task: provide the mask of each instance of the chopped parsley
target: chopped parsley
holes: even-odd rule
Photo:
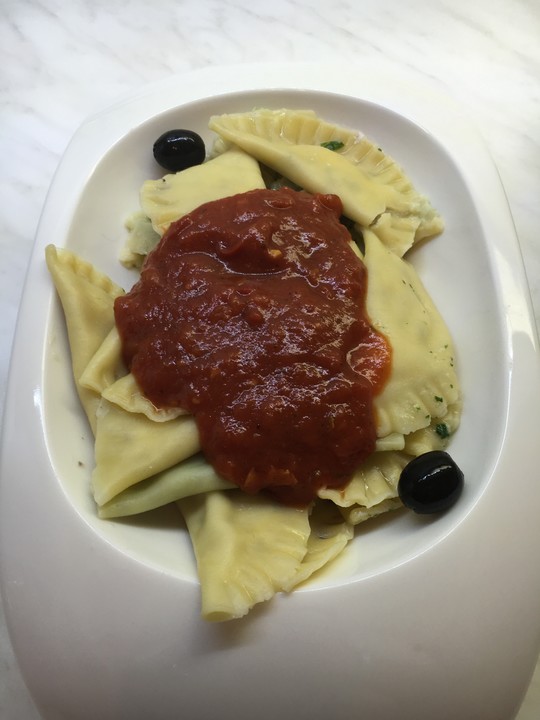
[[[340,149],[344,146],[344,143],[340,141],[329,141],[321,143],[321,146],[328,149],[332,151],[336,151]]]
[[[437,435],[443,439],[449,438],[450,434],[449,429],[445,423],[438,423],[435,428]]]
[[[443,402],[443,398],[439,396],[436,396],[435,394],[434,399],[437,402]]]

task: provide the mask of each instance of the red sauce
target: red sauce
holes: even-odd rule
[[[158,407],[182,407],[195,415],[203,451],[218,473],[251,494],[264,489],[286,504],[303,505],[311,500],[320,486],[343,487],[359,463],[373,451],[376,437],[372,401],[389,374],[390,350],[384,339],[371,329],[365,310],[367,271],[350,247],[350,234],[340,222],[341,202],[336,195],[315,195],[285,189],[253,191],[206,204],[174,223],[145,262],[139,281],[128,294],[116,300],[115,313],[125,360],[145,395]]]

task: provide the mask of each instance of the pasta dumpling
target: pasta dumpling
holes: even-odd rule
[[[176,501],[188,496],[219,490],[228,490],[236,487],[220,477],[202,455],[196,454],[186,460],[175,465],[147,479],[134,484],[98,508],[99,517],[104,518],[124,517],[148,511]]]
[[[140,200],[142,211],[150,220],[152,227],[160,237],[173,221],[177,220],[204,203],[265,186],[257,161],[238,148],[232,148],[223,154],[205,163],[174,174],[169,174],[158,180],[149,180],[144,183],[140,192]]]
[[[188,415],[161,423],[157,423],[149,419],[144,414],[128,412],[102,398],[97,414],[95,438],[95,466],[91,480],[94,497],[97,504],[102,505],[127,488],[166,469],[199,452],[200,446],[197,428],[193,417]],[[117,452],[120,447],[127,449],[124,453]]]
[[[340,508],[345,510],[344,515],[351,524],[355,525],[371,517],[378,515],[384,509],[388,509],[388,503],[392,507],[399,507],[400,503],[398,499],[398,483],[401,472],[410,459],[404,452],[376,452],[358,468],[350,482],[341,490],[324,488],[320,489],[318,494],[320,498],[330,500]]]
[[[330,563],[343,551],[354,535],[353,527],[345,521],[332,503],[314,503],[309,518],[311,531],[308,539],[306,553],[294,577],[290,582],[285,584],[283,589],[288,592],[304,582]]]
[[[206,620],[219,621],[242,617],[256,604],[269,599],[292,583],[306,554],[310,530],[308,510],[284,507],[263,496],[250,496],[238,490],[223,493],[215,492],[189,497],[179,501],[178,505],[184,517],[194,549],[201,585],[201,614]]]
[[[141,413],[151,420],[158,422],[163,422],[174,419],[182,415],[186,415],[188,412],[181,408],[157,408],[153,404],[142,392],[139,387],[133,374],[130,373],[121,377],[102,391],[102,397],[111,403],[113,403],[128,412],[135,413]]]
[[[400,218],[408,218],[411,231],[402,236],[400,242],[393,236],[392,249],[402,255],[416,240],[442,232],[444,222],[426,197],[418,192],[398,164],[364,136],[354,131],[325,122],[309,111],[276,110],[261,109],[246,113],[212,116],[209,125],[221,138],[241,148],[304,189],[314,193],[333,193],[341,197],[345,215],[360,224],[361,228],[369,227],[384,213]],[[329,149],[328,144],[337,141],[341,146],[336,150]]]
[[[110,386],[127,373],[121,355],[121,342],[114,320],[113,309],[111,305],[109,319],[113,324],[112,328],[87,363],[80,377],[79,382],[82,387],[89,389],[100,395]]]
[[[141,391],[132,373],[128,373],[122,360],[121,353],[121,340],[115,325],[89,362],[82,374],[79,382],[82,387],[93,391],[109,402],[114,404],[128,412],[145,414],[148,418],[157,422],[163,422],[187,414],[182,408],[159,409],[154,406],[151,402]]]
[[[69,339],[73,374],[79,397],[93,431],[95,431],[97,408],[101,400],[99,392],[81,385],[80,378],[90,360],[106,338],[114,325],[113,308],[114,299],[123,294],[123,290],[108,277],[99,271],[92,265],[68,250],[49,245],[45,249],[46,262],[62,305]]]
[[[366,307],[373,327],[387,338],[393,348],[391,374],[381,393],[374,398],[378,438],[394,433],[406,435],[431,425],[432,419],[442,419],[459,399],[459,385],[455,368],[453,343],[448,329],[412,265],[386,248],[372,231],[366,230],[364,234],[365,252],[364,261],[368,270],[369,280]]]

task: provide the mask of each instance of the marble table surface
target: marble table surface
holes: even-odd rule
[[[442,83],[480,129],[496,163],[509,200],[526,267],[537,324],[540,319],[540,10],[537,0],[407,0],[275,0],[271,3],[260,0],[124,0],[116,3],[94,0],[2,0],[0,7],[0,255],[0,411],[3,405],[11,345],[27,263],[31,252],[34,235],[49,184],[70,137],[88,115],[148,83],[198,68],[255,62],[357,61],[378,59],[396,67],[403,67]],[[19,672],[2,615],[0,622],[0,717],[6,720],[33,720],[39,717]],[[518,716],[519,720],[540,718],[540,664]]]

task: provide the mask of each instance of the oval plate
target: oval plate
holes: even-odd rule
[[[75,135],[57,171],[41,218],[20,311],[7,396],[1,461],[0,532],[1,587],[14,648],[31,693],[45,718],[169,718],[182,713],[194,720],[214,717],[259,718],[367,717],[376,720],[490,717],[506,719],[517,711],[532,674],[540,642],[540,528],[536,509],[540,503],[536,463],[536,400],[540,395],[540,370],[527,287],[514,228],[497,172],[479,136],[451,100],[423,81],[367,64],[357,66],[279,65],[205,69],[152,86],[88,120]],[[426,519],[404,512],[368,522],[332,569],[289,596],[280,595],[242,620],[215,627],[200,620],[198,586],[189,540],[173,508],[118,522],[98,520],[88,487],[93,458],[91,437],[74,392],[62,316],[44,262],[44,246],[50,242],[73,249],[127,288],[135,278],[117,263],[127,216],[137,208],[141,181],[158,175],[150,147],[161,132],[179,125],[211,138],[205,127],[211,114],[248,110],[256,106],[314,109],[324,118],[362,130],[404,166],[418,188],[427,194],[446,220],[446,232],[410,255],[454,336],[464,397],[464,420],[449,449],[466,475],[466,489],[458,504],[444,516]]]

